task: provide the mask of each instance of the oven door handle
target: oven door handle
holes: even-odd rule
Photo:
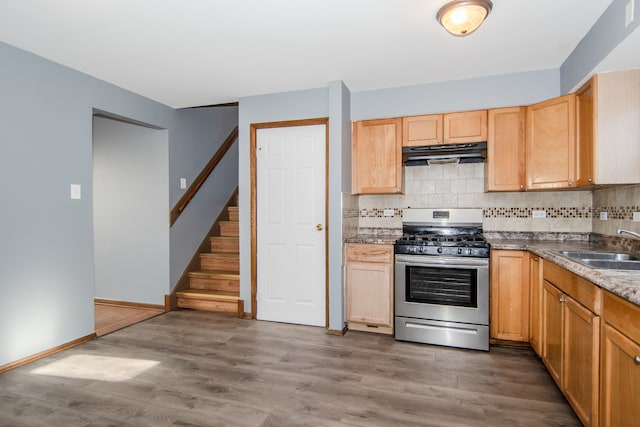
[[[407,255],[399,254],[395,256],[395,262],[411,266],[426,267],[441,267],[454,268],[459,267],[463,268],[468,267],[488,267],[489,263],[488,258],[476,258],[454,257],[437,257],[426,255]]]

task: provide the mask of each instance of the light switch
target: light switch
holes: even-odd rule
[[[625,11],[625,28],[627,27],[633,22],[634,18],[634,6],[635,0],[628,0],[626,4]]]
[[[187,184],[186,182],[186,178],[180,178],[180,189],[186,189]]]
[[[633,221],[636,222],[640,222],[640,212],[633,212]]]
[[[70,198],[76,200],[82,199],[81,198],[81,185],[79,184],[71,184],[70,187]]]
[[[394,209],[384,209],[383,214],[386,217],[393,217],[394,215]]]

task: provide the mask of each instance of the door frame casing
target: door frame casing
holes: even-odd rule
[[[262,129],[289,127],[296,127],[316,125],[325,125],[325,221],[325,328],[329,328],[329,292],[328,279],[329,275],[328,266],[328,252],[329,220],[328,209],[329,205],[328,201],[329,155],[329,117],[321,118],[259,123],[252,123],[250,126],[250,193],[251,243],[251,318],[256,320],[257,314],[257,159],[256,155],[257,137],[257,130]]]

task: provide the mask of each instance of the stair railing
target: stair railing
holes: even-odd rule
[[[236,126],[231,132],[224,142],[210,160],[176,204],[171,210],[169,219],[170,226],[173,226],[174,224],[190,202],[195,196],[199,190],[232,145],[238,136],[238,127]]]

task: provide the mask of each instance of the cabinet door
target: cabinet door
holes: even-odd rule
[[[402,120],[403,128],[403,146],[423,146],[443,144],[443,122],[442,124],[443,117],[440,113],[433,115],[428,115],[404,117]]]
[[[638,164],[640,157],[640,119],[640,69],[635,69],[604,73],[597,75],[597,86],[595,92],[597,124],[596,129],[597,135],[594,140],[595,148],[594,159],[595,175],[594,179],[596,184],[621,184],[640,183],[640,168]]]
[[[593,184],[593,169],[594,135],[596,119],[594,101],[594,97],[596,89],[596,75],[576,91],[576,119],[577,123],[576,146],[576,184],[579,186],[587,186]]]
[[[487,141],[487,110],[472,111],[444,114],[443,119],[443,125],[444,143],[449,144]]]
[[[640,345],[627,337],[605,322],[602,331],[602,354],[600,392],[601,399],[600,414],[601,421],[600,425],[608,427],[614,427],[637,426],[640,419]]]
[[[401,193],[402,189],[402,152],[401,141],[402,135],[401,118],[354,122],[353,130],[353,192],[359,194]]]
[[[526,163],[527,189],[540,189],[569,188],[575,186],[575,94],[571,94],[532,105],[527,108]]]
[[[529,258],[527,252],[511,250],[491,250],[491,288],[490,335],[492,339],[526,342],[529,340]]]
[[[542,346],[543,350],[542,359],[555,382],[561,387],[562,359],[563,355],[562,346],[562,340],[563,320],[562,309],[564,298],[563,294],[546,280],[543,282],[542,303],[543,329],[542,336]]]
[[[532,347],[538,356],[542,356],[542,273],[543,263],[542,259],[535,255],[530,254],[530,266],[529,270],[530,276],[530,290],[529,305],[530,309],[529,328],[529,341]]]
[[[569,297],[565,295],[564,314],[563,361],[563,391],[577,415],[585,426],[597,426],[598,422],[599,349],[600,317],[595,314]]]
[[[393,286],[392,282],[393,272],[392,264],[383,264],[359,262],[346,262],[346,317],[348,322],[356,322],[370,325],[391,327],[393,319],[392,304],[392,298]]]
[[[526,107],[512,107],[510,108],[493,109],[488,111],[488,127],[486,171],[486,191],[523,191],[525,187],[525,127]]]

